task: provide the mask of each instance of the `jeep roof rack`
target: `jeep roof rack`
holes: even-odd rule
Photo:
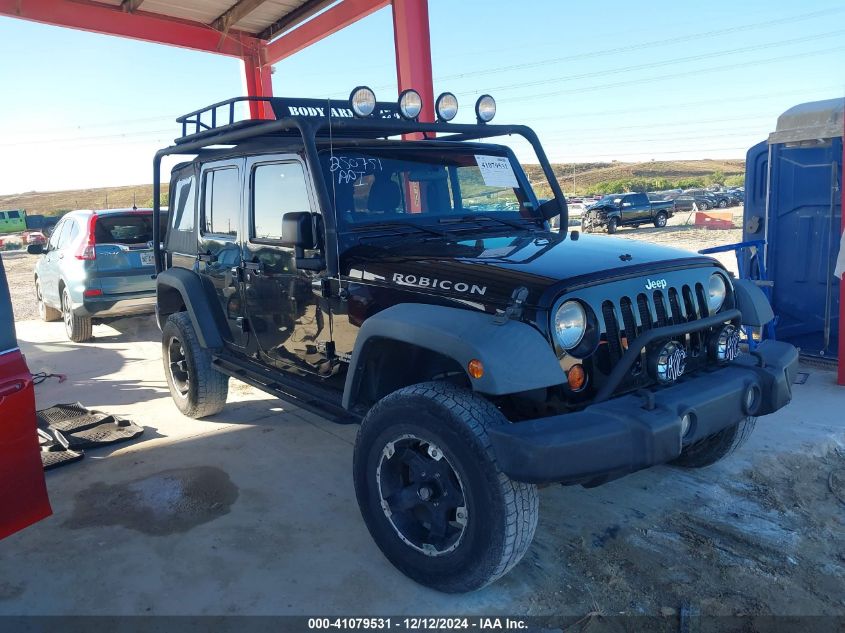
[[[355,88],[349,100],[266,97],[237,97],[215,103],[177,118],[182,132],[173,145],[159,150],[154,157],[153,201],[154,221],[153,225],[156,272],[162,271],[159,224],[161,185],[161,161],[167,155],[195,155],[212,146],[233,145],[264,137],[290,137],[301,138],[305,155],[310,164],[318,164],[318,141],[335,138],[341,139],[372,140],[415,134],[414,144],[429,141],[469,141],[509,135],[520,135],[532,146],[558,205],[562,230],[568,230],[568,212],[565,198],[536,133],[528,126],[488,124],[489,118],[482,120],[478,107],[485,95],[476,104],[477,124],[447,122],[454,114],[434,122],[425,122],[401,116],[399,102],[378,102],[368,87]],[[274,119],[237,119],[238,104],[253,102],[269,104]],[[370,115],[361,117],[360,105],[352,101],[360,90],[370,91]],[[332,200],[324,185],[318,185],[317,195],[323,208],[331,208]],[[334,252],[329,250],[327,262],[330,273],[335,274],[337,263]],[[445,93],[439,97],[435,106],[440,111],[441,98],[451,93]],[[358,116],[354,113],[357,104]]]

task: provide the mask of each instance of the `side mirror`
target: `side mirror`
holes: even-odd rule
[[[559,206],[557,199],[553,198],[540,204],[539,210],[544,219],[549,220],[561,214],[560,204]]]
[[[284,215],[282,221],[282,241],[286,244],[299,249],[313,249],[317,247],[317,241],[314,229],[314,217],[312,213],[303,211],[301,212],[289,212]]]
[[[321,216],[307,212],[289,212],[283,215],[282,224],[282,242],[295,248],[295,260],[297,269],[318,271],[325,269],[325,263],[323,257],[304,257],[304,249],[312,250],[318,248],[320,243],[321,223]]]
[[[44,245],[40,244],[31,244],[27,246],[27,254],[38,255],[45,253]]]

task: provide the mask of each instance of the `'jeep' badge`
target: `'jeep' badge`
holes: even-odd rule
[[[644,287],[648,290],[660,289],[664,289],[667,287],[667,283],[665,279],[658,279],[656,280],[648,279]]]
[[[675,341],[669,341],[652,354],[651,363],[652,374],[657,381],[663,384],[671,383],[675,381],[684,373],[687,354],[685,348],[679,343]]]

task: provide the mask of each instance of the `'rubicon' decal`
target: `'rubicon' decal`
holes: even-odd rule
[[[394,273],[392,279],[394,283],[405,286],[411,286],[417,288],[430,288],[463,293],[483,295],[487,292],[487,287],[463,282],[457,282],[407,274]]]

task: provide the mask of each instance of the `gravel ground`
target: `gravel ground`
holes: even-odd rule
[[[1,254],[10,290],[14,313],[15,321],[38,319],[38,313],[36,304],[33,271],[39,256],[30,255],[23,251],[6,251]]]

